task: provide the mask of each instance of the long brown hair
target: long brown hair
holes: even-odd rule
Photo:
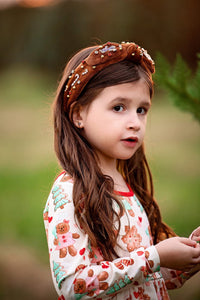
[[[63,95],[67,79],[72,70],[97,47],[93,46],[80,51],[71,59],[64,70],[62,78],[58,87],[53,109],[54,117],[54,130],[55,151],[62,168],[74,178],[73,196],[73,200],[75,208],[75,216],[80,226],[88,235],[92,245],[101,249],[103,255],[106,260],[112,260],[117,254],[114,249],[117,242],[117,236],[120,229],[120,218],[123,213],[123,207],[120,200],[113,192],[114,188],[114,183],[111,177],[103,175],[98,165],[94,149],[83,136],[80,130],[73,124],[72,117],[73,111],[79,107],[90,104],[97,95],[106,87],[123,83],[132,82],[144,78],[148,85],[151,98],[153,93],[153,82],[150,74],[139,65],[125,60],[107,67],[95,75],[89,82],[73,106],[70,114],[64,112],[63,107]],[[149,166],[147,162],[143,144],[132,157],[125,161],[118,160],[118,169],[139,199],[145,210],[149,220],[154,243],[165,238],[176,235],[166,224],[162,222],[160,211],[157,203],[154,198],[154,194],[152,177]],[[120,211],[118,215],[113,208],[113,201],[117,202]],[[113,222],[114,218],[117,222]]]

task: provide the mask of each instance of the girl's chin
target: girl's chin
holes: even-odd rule
[[[131,157],[135,154],[131,154],[133,155],[123,156],[120,157],[116,160],[121,160],[125,161],[131,158],[133,158]]]

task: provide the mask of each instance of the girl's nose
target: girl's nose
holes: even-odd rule
[[[140,121],[138,117],[135,117],[135,118],[128,122],[127,125],[127,129],[136,131],[140,130]]]

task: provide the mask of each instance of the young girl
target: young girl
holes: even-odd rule
[[[44,217],[49,249],[50,263],[54,285],[61,299],[122,299],[126,300],[139,299],[169,299],[167,289],[179,287],[200,269],[200,247],[197,242],[200,238],[200,228],[196,229],[189,238],[179,238],[162,220],[158,205],[154,198],[152,176],[145,156],[143,142],[148,112],[150,108],[153,91],[152,73],[154,72],[154,62],[146,51],[134,43],[108,43],[103,45],[86,48],[75,55],[66,66],[56,96],[54,107],[55,150],[59,161],[64,171],[56,179],[49,196],[44,212]]]

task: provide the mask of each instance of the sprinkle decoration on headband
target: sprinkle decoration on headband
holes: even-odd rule
[[[100,71],[106,67],[115,63],[125,60],[130,60],[136,63],[141,65],[147,72],[154,73],[155,69],[154,62],[146,50],[134,43],[128,42],[123,42],[120,44],[112,42],[106,42],[108,43],[99,46],[94,50],[90,53],[88,57],[80,63],[76,69],[71,71],[64,92],[64,111],[68,111],[72,103],[75,102],[91,78],[93,77]]]

